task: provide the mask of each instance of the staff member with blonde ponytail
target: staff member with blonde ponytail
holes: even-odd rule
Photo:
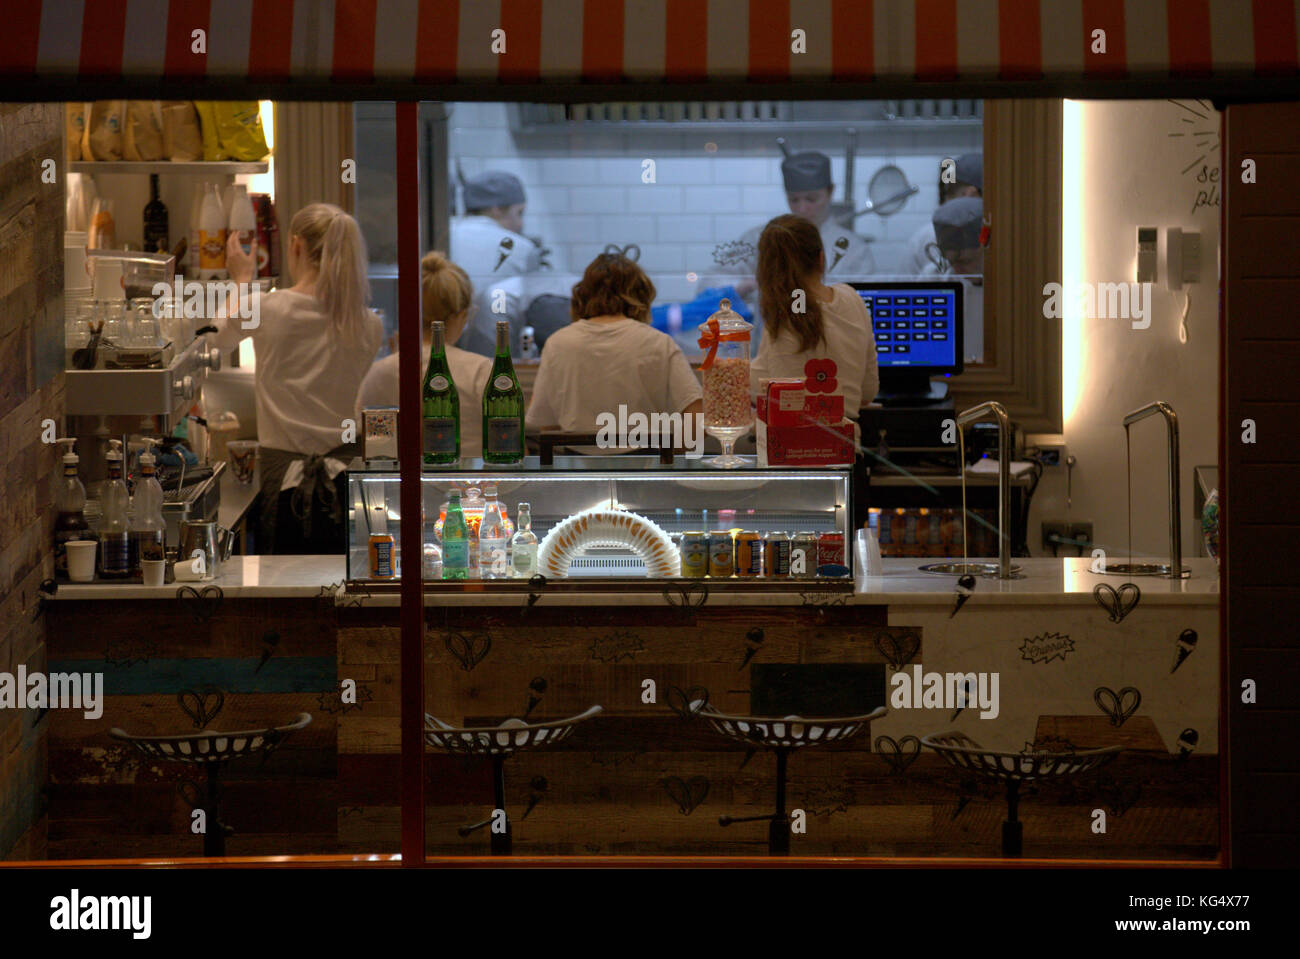
[[[461,422],[461,459],[481,457],[482,441],[482,399],[494,363],[490,358],[461,349],[453,345],[465,331],[474,302],[474,289],[465,271],[439,251],[431,251],[424,256],[421,265],[421,307],[423,324],[423,342],[421,350],[421,377],[427,369],[434,321],[442,321],[445,325],[446,355],[458,394]],[[374,363],[361,384],[358,407],[399,406],[398,354],[394,353]]]
[[[809,221],[790,214],[770,220],[759,238],[756,275],[765,332],[757,356],[751,364],[751,391],[757,394],[761,379],[818,377],[835,380],[834,392],[844,396],[845,416],[856,422],[862,405],[871,402],[880,388],[876,352],[869,311],[849,284],[825,285],[825,255],[819,230]]]
[[[319,203],[302,208],[291,220],[288,264],[295,286],[260,296],[260,314],[255,327],[245,330],[232,302],[225,318],[217,320],[216,345],[223,351],[232,349],[246,336],[253,338],[261,484],[257,547],[262,554],[341,553],[346,549],[346,493],[343,469],[360,448],[355,442],[343,444],[344,421],[355,417],[358,389],[376,353],[383,332],[380,319],[368,309],[369,290],[364,239],[355,220],[335,205]],[[255,253],[244,253],[234,235],[227,247],[227,267],[235,283],[249,284],[256,276]]]

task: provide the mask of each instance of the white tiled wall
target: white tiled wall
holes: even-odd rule
[[[713,273],[712,248],[787,210],[781,178],[777,132],[698,133],[664,132],[626,127],[618,132],[544,133],[515,136],[510,132],[506,103],[456,103],[450,121],[450,155],[469,176],[492,168],[514,173],[523,180],[528,199],[524,232],[541,237],[556,253],[554,261],[577,273],[608,243],[639,245],[642,265],[650,271],[665,298],[689,295],[689,284],[673,282],[688,272]],[[865,206],[867,183],[874,172],[887,163],[897,164],[920,190],[896,216],[885,219],[869,214],[857,220],[857,232],[871,239],[878,272],[895,273],[908,239],[937,206],[937,170],[941,158],[982,150],[982,132],[978,127],[946,125],[939,119],[929,128],[904,127],[882,134],[860,132],[855,163],[855,205]],[[820,150],[831,157],[836,200],[842,199],[846,137],[833,131],[789,134],[784,127],[791,150]],[[642,160],[655,160],[656,183],[642,183]]]

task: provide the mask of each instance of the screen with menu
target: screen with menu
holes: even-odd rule
[[[937,372],[960,371],[962,320],[961,284],[936,282],[880,283],[859,282],[852,284],[870,310],[879,367],[883,370],[890,368],[923,368]]]

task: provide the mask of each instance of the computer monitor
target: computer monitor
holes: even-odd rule
[[[932,402],[946,395],[946,384],[937,389],[929,382],[932,376],[949,376],[963,372],[963,284],[959,281],[917,280],[892,282],[855,281],[851,285],[866,304],[871,314],[880,380],[880,399],[885,403]]]

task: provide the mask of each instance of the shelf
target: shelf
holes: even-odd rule
[[[205,162],[137,161],[76,161],[69,164],[69,171],[74,173],[139,174],[220,175],[254,174],[267,173],[269,166],[267,161],[247,162],[223,161]]]
[[[703,134],[764,133],[792,135],[814,132],[829,132],[842,133],[850,127],[862,134],[901,130],[921,134],[940,134],[954,130],[978,128],[983,124],[983,117],[902,117],[891,120],[817,120],[797,121],[773,119],[700,121],[658,120],[568,120],[551,123],[522,123],[513,131],[521,135],[613,133],[694,133]]]

